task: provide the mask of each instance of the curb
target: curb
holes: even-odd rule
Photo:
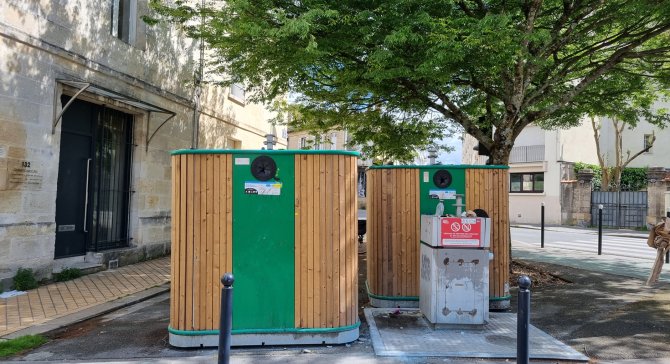
[[[84,321],[99,316],[133,305],[157,296],[166,292],[170,291],[170,282],[157,286],[110,301],[87,308],[80,311],[69,314],[32,326],[16,331],[1,337],[0,339],[12,339],[27,335],[32,335],[43,334],[64,328]]]

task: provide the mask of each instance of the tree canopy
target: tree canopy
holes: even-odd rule
[[[670,7],[667,2],[654,0],[511,0],[252,0],[228,0],[220,5],[189,6],[183,1],[167,4],[159,0],[152,0],[152,6],[158,15],[184,25],[190,36],[203,38],[213,55],[209,61],[215,72],[228,75],[227,83],[243,82],[257,101],[269,101],[286,94],[296,95],[300,116],[293,121],[303,128],[347,128],[357,142],[374,141],[395,149],[392,153],[401,154],[438,136],[452,123],[458,124],[491,152],[491,163],[507,164],[514,141],[524,127],[532,123],[548,127],[569,127],[578,124],[585,115],[608,115],[633,124],[641,115],[659,126],[669,121],[665,110],[652,110],[653,103],[670,85]],[[191,20],[204,18],[204,26],[199,26]]]

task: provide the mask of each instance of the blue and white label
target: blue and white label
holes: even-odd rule
[[[456,198],[456,190],[451,189],[447,190],[446,190],[440,189],[442,190],[429,190],[429,194],[430,198],[434,199],[445,200],[455,200]]]
[[[245,181],[245,194],[260,195],[281,195],[282,182],[267,182],[249,181]]]

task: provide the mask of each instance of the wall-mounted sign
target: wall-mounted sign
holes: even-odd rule
[[[456,198],[456,190],[450,189],[441,189],[439,190],[435,189],[431,189],[430,191],[429,189],[429,194],[430,198],[434,199],[445,200],[455,200]]]
[[[254,195],[281,195],[282,182],[266,182],[250,181],[246,181],[244,193]]]
[[[0,173],[0,178],[4,179],[4,189],[9,190],[37,190],[41,189],[43,180],[43,173],[41,163],[37,163],[29,160],[24,160],[6,159],[6,169],[2,166],[4,163],[0,163],[0,168],[4,169]],[[3,186],[1,182],[0,186]]]

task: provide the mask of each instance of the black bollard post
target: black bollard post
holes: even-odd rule
[[[545,206],[543,201],[541,204],[541,248],[544,248],[545,238],[545,233],[544,235],[545,229]]]
[[[670,224],[670,209],[668,209],[666,213],[666,224]],[[666,253],[665,262],[666,263],[670,263],[670,251],[669,249]]]
[[[602,251],[602,223],[603,205],[601,204],[597,206],[599,210],[598,217],[598,255],[601,255]]]
[[[221,292],[221,301],[220,318],[219,335],[218,358],[218,364],[228,364],[230,360],[231,332],[232,330],[232,305],[234,276],[230,273],[225,273],[221,279],[223,286]]]
[[[517,326],[517,364],[529,364],[529,337],[530,315],[530,293],[531,279],[527,276],[523,275],[518,280],[518,284],[519,288],[518,299]]]

